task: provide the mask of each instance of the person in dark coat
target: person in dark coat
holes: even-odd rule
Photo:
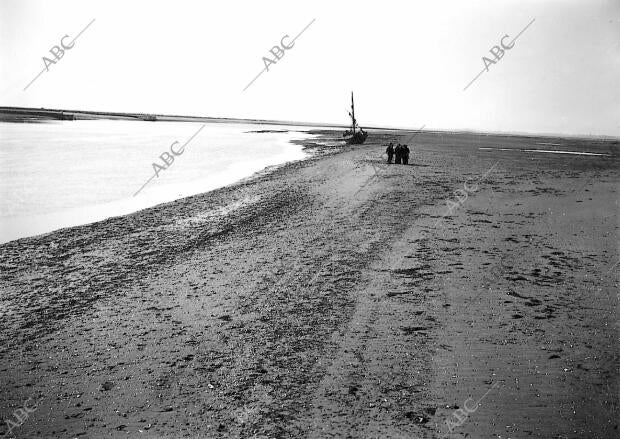
[[[388,156],[388,163],[391,164],[393,159],[394,154],[394,150],[393,143],[390,143],[387,148],[386,151],[386,152]]]
[[[408,164],[410,151],[407,145],[405,143],[402,147],[401,154],[402,152],[402,163],[406,165]]]
[[[400,144],[397,144],[396,148],[395,149],[395,164],[401,164],[402,158],[402,149]]]

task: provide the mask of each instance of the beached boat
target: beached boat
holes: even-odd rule
[[[352,123],[351,129],[344,132],[343,135],[347,144],[363,144],[369,134],[361,128],[357,126],[357,122],[355,118],[353,92],[351,92],[351,110],[348,115],[351,117]],[[360,128],[357,131],[356,128]]]

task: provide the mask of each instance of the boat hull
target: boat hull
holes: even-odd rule
[[[364,132],[356,132],[354,135],[346,137],[344,141],[348,144],[363,144],[365,141],[368,135],[368,133]]]

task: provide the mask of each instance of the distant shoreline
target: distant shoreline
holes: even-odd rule
[[[326,127],[332,127],[335,129],[343,129],[347,126],[320,123],[298,122],[256,119],[229,118],[190,116],[156,114],[146,113],[131,113],[57,109],[13,107],[0,107],[0,121],[7,122],[20,122],[24,123],[45,120],[96,120],[100,119],[142,121],[191,122],[232,123],[242,123],[291,126]]]
[[[349,126],[329,123],[315,123],[311,122],[237,118],[190,116],[157,114],[153,113],[133,113],[56,109],[0,106],[0,122],[26,123],[53,120],[97,120],[102,119],[136,121],[143,121],[229,123],[240,123],[274,125],[312,127],[317,128],[327,128],[335,130],[345,129]],[[480,131],[461,129],[450,130],[430,129],[418,130],[414,129],[391,127],[383,127],[364,125],[365,129],[396,133],[408,133],[421,132],[433,134],[474,134],[484,136],[499,136],[533,138],[564,139],[594,139],[619,143],[620,137],[608,135],[563,134],[543,133]]]

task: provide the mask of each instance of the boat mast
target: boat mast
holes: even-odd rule
[[[352,122],[353,134],[355,134],[356,120],[355,121],[354,105],[353,92],[351,92],[351,100],[352,118]]]

